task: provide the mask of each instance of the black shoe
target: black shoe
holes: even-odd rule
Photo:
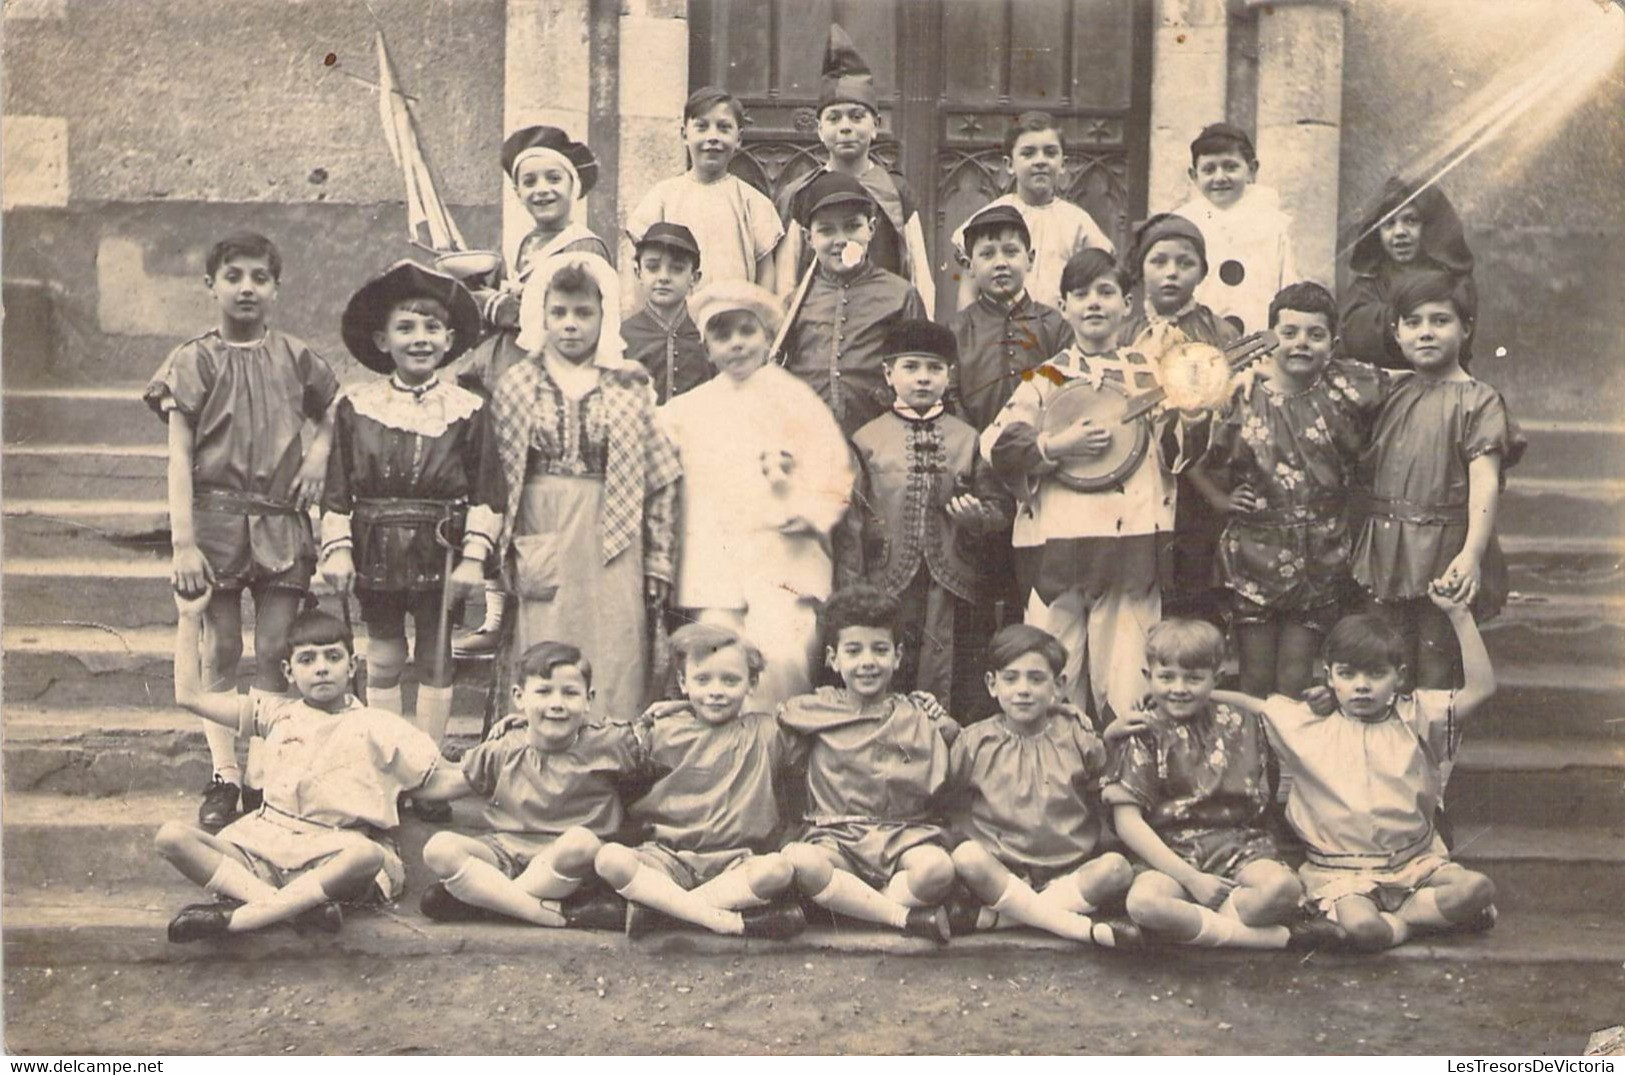
[[[636,939],[658,931],[665,931],[683,928],[681,922],[657,910],[628,900],[626,909],[624,930],[627,938]]]
[[[220,779],[217,774],[204,789],[198,815],[198,825],[208,833],[215,834],[240,816],[238,807],[240,792],[239,785]]]
[[[590,892],[573,894],[561,903],[561,910],[567,928],[589,930],[620,931],[626,930],[628,914],[628,902],[618,896],[601,890],[595,890]]]
[[[785,901],[747,909],[741,912],[743,923],[743,936],[749,938],[784,940],[797,936],[806,929],[806,918],[797,902]]]
[[[1323,914],[1316,913],[1306,918],[1288,924],[1289,935],[1287,949],[1294,951],[1311,951],[1349,947],[1350,943],[1346,930]]]
[[[1498,919],[1498,911],[1492,903],[1481,909],[1474,917],[1463,922],[1451,924],[1444,932],[1463,934],[1470,934],[1486,932],[1493,928]]]
[[[915,908],[909,910],[903,932],[907,935],[930,940],[940,945],[947,944],[952,935],[947,912],[942,906]]]
[[[293,918],[291,924],[298,931],[313,930],[335,935],[342,929],[344,918],[342,909],[337,902],[327,901],[305,911]]]
[[[952,899],[944,905],[946,912],[951,936],[964,936],[976,932],[983,905],[974,899]]]
[[[186,906],[169,923],[167,933],[170,943],[187,943],[202,939],[222,936],[228,932],[228,926],[233,912],[238,904],[233,903],[203,903]]]
[[[446,889],[443,883],[435,882],[425,889],[420,899],[420,911],[425,917],[435,921],[450,922],[477,922],[493,920],[492,913],[458,899]]]
[[[242,813],[247,814],[258,811],[263,804],[264,794],[262,789],[245,785],[241,789],[241,795]]]
[[[441,824],[451,822],[453,814],[451,804],[445,801],[436,801],[413,799],[411,802],[412,810],[418,819],[427,822]]]
[[[1121,950],[1142,948],[1145,944],[1144,934],[1140,927],[1127,917],[1113,916],[1093,918],[1094,928],[1092,932],[1098,946]],[[1102,936],[1103,932],[1109,935],[1109,941]]]

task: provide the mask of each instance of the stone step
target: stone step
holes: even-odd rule
[[[983,968],[989,959],[1025,952],[1064,951],[1083,959],[1139,962],[1158,959],[1257,967],[1260,960],[1301,961],[1305,956],[1231,949],[1185,949],[1124,955],[1105,950],[1084,950],[1064,940],[1029,930],[1005,930],[957,938],[946,948],[852,921],[813,927],[791,941],[744,940],[693,930],[658,932],[637,940],[606,932],[526,928],[522,925],[435,923],[422,918],[407,904],[393,910],[352,912],[339,935],[299,933],[285,926],[215,941],[178,945],[166,943],[164,927],[180,906],[199,897],[169,890],[128,889],[113,893],[63,894],[7,898],[3,913],[5,961],[15,965],[50,966],[162,962],[302,960],[367,956],[396,958],[443,954],[520,959],[551,965],[605,952],[699,955],[725,958],[821,951],[889,957],[970,958]],[[1316,963],[1355,967],[1372,959],[1483,964],[1574,963],[1578,972],[1604,975],[1625,958],[1625,942],[1615,920],[1598,913],[1564,914],[1537,908],[1527,913],[1504,913],[1495,929],[1481,935],[1428,937],[1375,956],[1315,953]]]
[[[1524,598],[1540,600],[1550,595],[1617,596],[1625,593],[1625,541],[1586,537],[1552,538],[1525,538],[1514,535],[1500,538],[1499,542],[1508,562],[1510,590]]]
[[[1535,738],[1565,740],[1606,739],[1612,741],[1625,740],[1625,674],[1616,666],[1603,668],[1553,663],[1497,667],[1498,690],[1494,698],[1473,720],[1468,734],[1476,738]]]
[[[173,626],[177,620],[170,582],[170,558],[84,560],[63,558],[7,557],[1,577],[7,624],[101,623],[114,628]],[[333,597],[333,592],[318,575],[313,581],[312,592],[320,599]],[[244,602],[243,623],[249,629],[254,621],[254,602],[250,599]],[[359,609],[352,604],[352,616],[359,616]]]
[[[3,506],[8,547],[15,532],[41,537],[89,535],[109,540],[139,540],[168,542],[168,507],[163,499],[120,499],[14,498],[7,496]]]
[[[1543,478],[1588,478],[1625,479],[1625,425],[1567,421],[1529,421],[1520,423],[1528,439],[1528,448],[1522,460],[1511,473],[1520,477]]]
[[[1496,524],[1498,534],[1524,537],[1561,538],[1576,534],[1620,540],[1625,537],[1625,480],[1611,479],[1540,478],[1524,477],[1514,470],[1501,497]]]
[[[144,561],[159,560],[168,565],[171,555],[171,546],[166,513],[161,529],[128,535],[102,533],[47,514],[14,515],[0,509],[0,530],[3,534],[3,545],[7,557],[32,558],[60,557],[81,560]]]
[[[152,851],[152,838],[163,821],[192,822],[198,801],[192,793],[143,793],[104,799],[19,793],[8,797],[4,832],[7,850],[3,871],[6,902],[18,897],[38,902],[93,895],[116,898],[122,893],[142,889],[167,893],[167,907],[197,899],[196,890]],[[1618,920],[1625,912],[1625,857],[1619,853],[1625,838],[1625,824],[1586,827],[1488,823],[1455,817],[1460,861],[1493,877],[1499,888],[1498,905],[1507,913],[1560,911],[1582,917],[1594,914]],[[414,899],[433,879],[420,857],[424,843],[438,828],[413,819],[402,824],[397,840],[407,871],[408,910],[415,915]],[[479,832],[478,803],[465,799],[454,804],[453,830]]]
[[[1483,625],[1482,632],[1491,657],[1497,668],[1540,662],[1565,662],[1601,668],[1625,666],[1625,595],[1521,594],[1510,600],[1501,615]]]
[[[6,389],[3,394],[3,424],[5,445],[73,444],[166,445],[166,427],[141,400],[141,384],[114,384],[96,387]]]
[[[105,444],[66,445],[62,444],[7,444],[0,456],[0,467],[7,496],[26,499],[47,498],[67,494],[86,499],[106,498],[124,500],[163,499],[167,494],[166,476],[167,454],[164,443],[131,445]]]

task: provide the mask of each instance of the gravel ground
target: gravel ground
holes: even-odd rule
[[[1108,953],[1010,952],[908,957],[804,952],[734,956],[608,951],[504,962],[492,956],[354,957],[181,964],[158,963],[61,967],[7,966],[4,975],[5,1044],[11,1053],[433,1054],[967,1053],[1235,1054],[1240,1053],[1577,1053],[1594,1030],[1625,1022],[1625,968],[1596,964],[1421,963],[1347,958],[1160,954],[1129,958]]]

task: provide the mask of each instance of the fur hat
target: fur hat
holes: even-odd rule
[[[783,315],[783,308],[777,296],[759,285],[738,279],[722,281],[703,287],[689,298],[689,310],[691,318],[703,336],[710,321],[723,314],[743,310],[754,314],[770,337],[778,331]]]
[[[571,140],[564,130],[549,126],[533,126],[520,129],[509,135],[502,145],[501,160],[504,173],[513,179],[516,166],[522,154],[534,149],[549,150],[562,156],[569,164],[579,179],[579,188],[574,192],[577,199],[584,198],[595,185],[598,174],[598,161],[588,145]]]
[[[839,24],[831,23],[823,61],[821,86],[818,101],[819,112],[833,104],[852,102],[864,105],[879,117],[879,106],[871,70],[857,51],[851,38]]]
[[[938,358],[952,368],[958,365],[957,339],[951,330],[930,320],[912,319],[897,322],[889,328],[884,338],[882,353],[886,361],[910,355]]]
[[[373,338],[375,333],[384,329],[389,313],[398,304],[409,299],[434,299],[446,308],[453,340],[438,364],[443,367],[476,343],[480,339],[481,322],[477,305],[468,290],[454,278],[425,268],[410,260],[401,260],[362,286],[349,300],[341,318],[341,335],[348,349],[362,365],[378,373],[392,373],[395,364],[389,353],[377,347]]]

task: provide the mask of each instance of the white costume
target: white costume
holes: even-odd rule
[[[1209,271],[1194,293],[1196,301],[1209,307],[1217,316],[1240,318],[1245,334],[1268,328],[1268,308],[1275,295],[1284,287],[1299,280],[1292,256],[1292,217],[1279,208],[1279,196],[1273,188],[1249,185],[1235,204],[1223,210],[1199,195],[1173,211],[1197,225],[1205,241]]]
[[[769,711],[784,699],[811,690],[810,672],[817,657],[817,604],[830,595],[833,577],[830,535],[847,507],[854,482],[850,451],[832,412],[813,390],[778,366],[767,364],[740,383],[726,373],[670,401],[657,412],[657,421],[677,448],[683,464],[684,492],[674,604],[702,621],[730,626],[756,643],[768,662],[751,704]],[[808,520],[816,533],[784,536],[778,527],[794,516]]]

